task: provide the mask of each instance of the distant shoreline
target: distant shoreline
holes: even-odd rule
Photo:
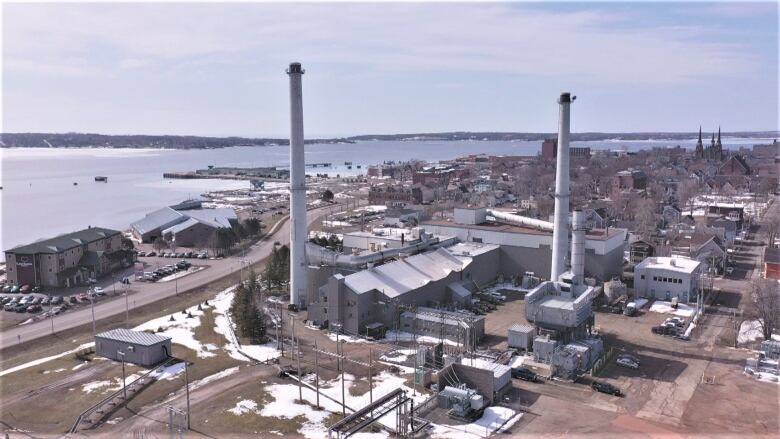
[[[61,149],[68,148],[91,149],[101,148],[122,149],[184,150],[193,149],[216,149],[232,147],[251,147],[284,146],[290,145],[288,139],[274,138],[211,137],[189,136],[113,135],[78,133],[7,133],[0,135],[0,148],[22,148]],[[547,138],[555,137],[555,133],[457,132],[440,133],[397,134],[381,135],[364,135],[340,138],[307,139],[305,144],[355,144],[359,142],[406,141],[431,142],[484,141],[503,141],[507,142],[542,141]],[[652,141],[664,142],[689,141],[698,137],[698,132],[675,133],[661,132],[626,133],[572,133],[571,142],[592,141],[615,142]],[[780,136],[780,132],[774,131],[722,132],[724,138],[750,138],[770,142]],[[707,133],[703,135],[706,144],[712,133]]]

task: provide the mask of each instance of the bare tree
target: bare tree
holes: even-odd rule
[[[774,280],[758,278],[752,282],[752,298],[753,300],[751,312],[758,320],[761,326],[764,339],[769,340],[777,328],[780,315],[780,293]]]
[[[773,248],[775,240],[780,232],[780,217],[776,216],[769,216],[766,220],[763,226],[766,230],[768,238],[767,245]]]
[[[656,213],[656,203],[651,199],[646,198],[638,201],[636,206],[635,221],[636,221],[635,230],[643,239],[649,239],[655,234],[658,223],[658,217]]]

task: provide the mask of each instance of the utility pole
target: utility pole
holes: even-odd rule
[[[94,303],[94,298],[91,289],[92,288],[88,289],[88,295],[90,299],[91,305],[92,323],[93,339],[96,334],[96,324],[95,320]]]
[[[189,430],[191,429],[190,416],[190,397],[189,390],[188,369],[187,362],[185,359],[184,363],[185,369],[185,388],[186,392],[187,414],[187,429]]]
[[[128,289],[127,284],[124,284],[124,291],[126,306],[126,323],[129,327],[129,293]]]
[[[315,376],[316,398],[316,407],[319,411],[320,408],[319,397],[320,399],[319,380],[318,357],[318,350],[317,341],[315,338],[314,342],[315,364]]]
[[[297,363],[299,395],[299,400],[303,402],[302,393],[302,384],[301,363],[301,359],[300,340],[298,337],[296,344]]]
[[[54,315],[53,308],[54,306],[52,302],[51,292],[49,290],[49,310],[51,325],[51,333],[54,334]]]

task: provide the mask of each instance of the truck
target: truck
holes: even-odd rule
[[[631,302],[627,303],[623,311],[623,315],[631,317],[636,315],[638,310],[635,302]]]

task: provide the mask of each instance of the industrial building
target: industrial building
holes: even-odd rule
[[[406,332],[426,337],[452,341],[463,347],[475,346],[483,338],[485,330],[485,317],[466,312],[459,312],[423,307],[419,307],[413,310],[403,312],[400,316],[400,330]]]
[[[489,405],[500,399],[511,387],[511,367],[478,358],[459,358],[445,360],[446,366],[437,373],[439,390],[448,387],[459,387],[464,386],[469,389],[473,389],[484,398],[485,403]]]
[[[10,285],[28,285],[48,287],[67,287],[84,284],[90,279],[98,278],[132,261],[132,253],[121,250],[122,235],[119,231],[97,227],[89,228],[6,250],[5,257],[7,268],[7,279]]]
[[[389,248],[399,248],[409,245],[420,243],[420,233],[425,229],[417,228],[408,229],[391,227],[382,227],[380,228],[374,228],[370,231],[363,231],[347,232],[343,234],[343,252],[348,253],[364,250],[379,251]]]
[[[207,246],[219,228],[230,228],[238,219],[234,210],[229,208],[209,209],[195,209],[177,210],[171,207],[164,207],[148,214],[142,219],[132,223],[131,227],[134,237],[144,243],[150,243],[160,239],[182,247]]]
[[[639,263],[634,269],[634,288],[639,297],[669,300],[676,297],[680,302],[687,303],[696,296],[699,286],[699,276],[702,270],[702,263],[696,260],[684,257],[650,257]]]
[[[141,331],[136,331],[120,328],[100,333],[95,335],[95,351],[96,355],[116,361],[123,361],[145,367],[155,366],[171,356],[171,338]]]
[[[512,278],[515,274],[529,271],[546,278],[552,270],[553,223],[527,218],[502,211],[484,208],[455,208],[453,221],[424,221],[421,226],[427,231],[439,235],[455,236],[462,242],[473,242],[500,245],[499,272],[506,278]],[[587,232],[585,250],[587,256],[585,270],[586,276],[602,280],[606,280],[621,273],[627,230],[618,228],[592,229]]]
[[[403,313],[418,307],[441,308],[467,304],[478,283],[484,284],[496,278],[499,246],[469,243],[452,245],[410,256],[402,256],[397,260],[349,274],[336,273],[328,278],[326,283],[309,296],[308,307],[308,319],[318,325],[326,326],[339,322],[346,333],[365,334],[367,327],[376,327],[377,323],[389,329],[395,328]],[[342,255],[342,261],[332,261],[329,265],[336,267],[340,264],[346,268],[348,260],[353,259],[358,263],[365,260],[359,255],[354,257]],[[423,233],[423,241],[418,246],[432,242],[441,243],[438,239],[429,237]],[[447,332],[447,338],[459,336],[457,330]],[[411,324],[412,317],[408,314],[403,320]]]

